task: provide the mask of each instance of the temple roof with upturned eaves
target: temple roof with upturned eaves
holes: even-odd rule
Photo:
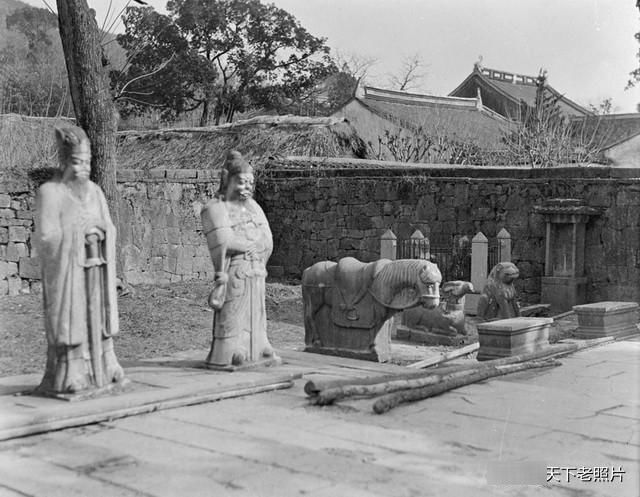
[[[473,72],[448,95],[452,97],[473,97],[480,91],[484,105],[508,118],[518,118],[515,114],[519,111],[522,101],[532,108],[535,104],[537,87],[537,81],[536,77],[487,68],[475,63]],[[555,98],[562,112],[569,116],[590,116],[594,113],[581,106],[556,90],[545,82],[545,92]]]

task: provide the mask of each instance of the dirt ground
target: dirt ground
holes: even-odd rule
[[[140,285],[132,288],[132,292],[119,298],[119,312],[121,333],[115,341],[117,357],[122,361],[165,356],[186,350],[205,349],[210,346],[213,313],[207,305],[207,299],[210,288],[209,282],[194,280],[165,286]],[[4,376],[40,372],[44,370],[46,353],[46,348],[41,295],[26,294],[13,297],[3,296],[0,301],[0,376]],[[270,282],[267,286],[267,297],[268,333],[273,346],[280,349],[302,348],[304,344],[302,313],[301,286]]]
[[[165,286],[141,285],[130,288],[130,292],[119,297],[119,313],[121,333],[115,341],[116,354],[125,367],[128,361],[169,356],[181,351],[206,349],[210,346],[213,314],[206,301],[211,287],[208,281],[194,280]],[[27,294],[13,297],[3,296],[0,301],[0,377],[44,371],[46,352],[46,341],[44,329],[41,295]],[[267,284],[266,299],[268,323],[268,335],[273,346],[277,349],[304,349],[303,308],[300,284],[271,281]],[[429,355],[452,350],[453,346],[429,346],[396,341],[392,363],[405,364],[423,359]],[[577,326],[574,315],[553,324],[550,334],[550,342],[569,336]],[[466,359],[475,359],[472,353]]]

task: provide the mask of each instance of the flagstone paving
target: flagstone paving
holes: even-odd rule
[[[381,416],[371,412],[372,399],[342,401],[332,406],[311,406],[302,388],[307,378],[362,376],[401,368],[301,353],[285,355],[285,365],[268,372],[275,377],[303,373],[305,378],[295,380],[293,388],[175,408],[0,442],[0,496],[243,496],[513,496],[639,496],[640,485],[640,338],[613,342],[563,357],[559,367],[526,371],[466,386],[430,399],[401,406]],[[189,369],[187,363],[181,372],[174,371],[175,388],[196,390],[206,372]],[[145,381],[157,381],[150,368]]]

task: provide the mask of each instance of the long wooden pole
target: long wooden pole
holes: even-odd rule
[[[421,369],[440,364],[473,352],[479,349],[479,343],[475,342],[464,347],[456,349],[446,353],[440,354],[438,356],[432,357],[413,363],[407,365],[407,368],[416,369]]]
[[[398,379],[370,385],[347,385],[323,390],[312,398],[312,403],[319,405],[327,405],[346,397],[370,397],[377,396],[403,390],[419,388],[440,383],[444,381],[448,381],[454,378],[468,376],[476,373],[476,370],[464,370],[444,375],[440,374],[435,374],[425,377],[410,379]]]
[[[358,395],[356,386],[369,386],[404,380],[413,380],[432,377],[436,375],[442,376],[453,373],[472,370],[476,371],[483,370],[493,367],[563,356],[582,349],[595,346],[613,341],[613,337],[606,337],[572,343],[556,344],[536,352],[482,362],[469,361],[470,364],[450,366],[441,368],[413,371],[397,374],[383,375],[371,377],[324,381],[320,380],[309,380],[304,387],[305,392],[311,397],[312,403],[323,391],[331,391],[324,396],[329,399],[332,395],[336,395],[336,399],[350,396],[350,394],[335,393],[339,388],[344,388],[346,392],[355,392],[351,395]]]
[[[354,378],[338,380],[309,380],[305,385],[304,390],[308,395],[313,396],[326,389],[350,385],[369,385],[402,379],[414,379],[429,376],[435,374],[446,374],[458,371],[498,365],[502,365],[543,358],[571,352],[577,349],[576,344],[558,344],[537,352],[481,362],[473,361],[469,361],[471,364],[450,366],[443,368],[428,369],[396,374],[391,374],[361,378]]]
[[[399,391],[390,394],[384,395],[374,402],[373,407],[374,412],[378,414],[384,413],[403,403],[424,399],[444,393],[444,392],[493,377],[504,375],[533,368],[539,368],[556,366],[560,364],[558,361],[550,360],[544,361],[529,361],[516,364],[497,366],[493,366],[471,374],[461,375],[447,379],[438,383],[420,388]]]

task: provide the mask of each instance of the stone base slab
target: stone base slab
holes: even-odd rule
[[[571,310],[573,306],[586,302],[586,295],[587,277],[558,277],[546,276],[541,278],[541,303],[550,304],[552,314],[556,314]]]
[[[577,316],[578,320],[578,328],[574,334],[575,337],[587,339],[605,337],[620,337],[640,333],[638,327],[638,314],[640,307],[636,302],[629,302],[605,301],[594,303],[574,306],[573,309]]]
[[[386,362],[390,359],[381,356],[374,351],[370,352],[362,352],[354,350],[326,347],[322,347],[306,346],[303,352],[349,358],[354,359],[378,362]]]
[[[393,317],[384,322],[376,333],[375,329],[363,328],[347,328],[338,326],[333,323],[329,324],[331,329],[323,331],[322,343],[306,343],[305,352],[311,352],[321,354],[339,356],[379,362],[388,362],[391,358],[391,329],[393,325]]]
[[[477,359],[481,361],[534,352],[549,346],[549,331],[554,319],[550,318],[534,318],[519,317],[482,323],[477,324],[480,348],[478,352]]]
[[[102,387],[84,390],[76,393],[58,392],[36,389],[32,391],[23,392],[22,395],[31,395],[47,397],[62,400],[73,402],[98,398],[104,396],[120,394],[126,392],[131,383],[128,378],[126,378],[116,383],[111,383]]]
[[[205,370],[201,366],[203,361],[194,359],[206,354],[208,350],[185,352],[189,360],[180,360],[181,353],[165,360],[138,361],[129,366],[122,360],[130,384],[120,391],[110,390],[110,394],[91,397],[68,399],[57,396],[31,395],[41,379],[41,374],[35,374],[0,378],[0,440],[4,440],[77,426],[81,426],[161,410],[209,402],[267,391],[292,387],[294,379],[301,379],[303,369],[262,368],[230,374]]]
[[[230,372],[248,370],[265,367],[278,366],[282,364],[282,360],[277,356],[262,359],[255,361],[248,361],[240,365],[220,365],[205,363],[204,368],[217,371],[225,371]]]
[[[477,341],[477,335],[444,334],[429,332],[429,331],[412,328],[404,325],[398,325],[396,331],[396,339],[427,345],[434,345],[457,346],[465,345]]]

